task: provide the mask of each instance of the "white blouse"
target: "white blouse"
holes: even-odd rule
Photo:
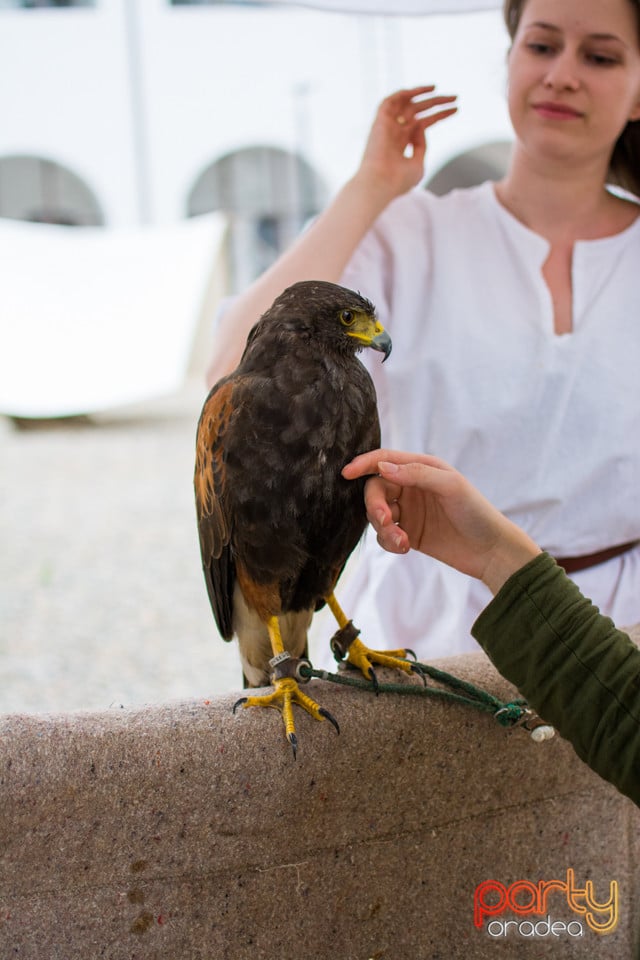
[[[393,340],[393,352],[384,367],[370,350],[361,356],[375,378],[385,447],[434,453],[462,471],[485,495],[551,553],[561,557],[587,554],[640,537],[640,218],[617,236],[575,243],[573,259],[573,332],[560,336],[554,333],[552,300],[541,271],[549,249],[547,241],[524,226],[498,202],[491,182],[438,197],[418,189],[391,203],[359,247],[340,281],[371,299]],[[490,595],[483,586],[419,554],[396,557],[383,552],[370,534],[338,596],[370,646],[407,645],[424,657],[475,649],[468,630]],[[579,587],[622,626],[640,621],[640,547],[627,554],[574,576]]]

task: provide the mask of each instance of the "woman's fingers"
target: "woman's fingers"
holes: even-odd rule
[[[431,113],[435,107],[444,106],[455,103],[458,95],[445,95],[425,96],[423,95],[434,91],[434,86],[416,88],[412,91],[401,91],[393,95],[385,101],[385,110],[393,120],[401,126],[413,124],[416,120],[420,120],[422,127],[431,125],[439,120],[456,112],[457,106],[452,106],[435,114]]]
[[[398,515],[397,502],[394,509],[394,504],[401,492],[401,488],[396,485],[392,485],[380,477],[370,477],[365,486],[365,506],[368,520],[374,527],[379,532],[383,527],[397,522]]]
[[[427,116],[417,118],[420,127],[423,131],[441,121],[451,116],[457,112],[457,106],[431,113]],[[450,102],[454,99],[442,98],[442,103]]]
[[[379,463],[387,463],[395,465],[401,465],[413,463],[419,463],[449,471],[454,470],[446,462],[432,455],[393,450],[381,448],[357,456],[343,468],[342,474],[347,479],[355,479],[359,477],[380,473]]]
[[[412,88],[399,90],[385,98],[382,102],[383,109],[387,109],[395,116],[400,115],[406,110],[410,110],[414,101],[424,97],[435,90],[435,84],[431,84]]]
[[[394,525],[383,529],[377,535],[377,541],[380,546],[388,552],[400,554],[405,554],[409,552],[410,548],[410,543],[407,534],[399,527]]]
[[[379,461],[378,466],[380,476],[396,484],[399,488],[414,487],[431,494],[438,495],[451,491],[453,485],[460,482],[462,478],[448,465],[431,457],[431,462],[416,462],[415,457],[411,462],[399,463],[395,462]]]
[[[401,513],[396,499],[401,493],[401,488],[391,484],[379,477],[372,477],[367,481],[365,489],[365,502],[368,520],[376,532],[378,542],[385,550],[396,553],[407,553],[410,548],[409,536],[397,524]]]
[[[457,99],[457,95],[438,95],[423,100],[417,101],[412,104],[414,117],[418,118],[427,113],[433,110],[434,107],[455,103]],[[456,110],[455,107],[450,109]]]

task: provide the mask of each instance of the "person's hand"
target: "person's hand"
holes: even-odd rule
[[[454,103],[456,96],[429,96],[436,88],[431,85],[398,91],[385,99],[380,105],[371,129],[357,176],[385,186],[393,196],[399,196],[417,185],[423,177],[426,148],[425,130],[456,112],[457,106],[445,106]]]
[[[366,515],[377,533],[380,545],[390,552],[403,553],[416,549],[486,583],[495,593],[510,575],[539,553],[540,549],[525,533],[502,514],[461,474],[445,462],[433,456],[386,450],[375,450],[357,457],[343,469],[343,476],[348,479],[377,474],[367,481],[365,491]]]

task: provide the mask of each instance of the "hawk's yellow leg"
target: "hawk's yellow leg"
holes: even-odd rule
[[[234,707],[234,713],[237,706],[249,707],[254,706],[273,707],[279,710],[284,720],[286,736],[293,749],[295,759],[297,748],[297,741],[293,713],[293,704],[299,705],[316,720],[329,720],[339,734],[339,728],[336,720],[327,710],[321,707],[310,697],[300,690],[297,680],[292,677],[288,676],[275,679],[273,683],[274,691],[265,695],[244,697],[237,701]],[[267,623],[267,627],[274,657],[285,653],[277,616],[272,616]]]
[[[408,651],[403,649],[384,651],[378,651],[370,649],[356,637],[351,641],[348,651],[347,662],[359,669],[366,678],[375,681],[375,673],[371,664],[375,663],[382,666],[400,669],[408,673],[415,671],[415,665],[410,661],[406,659]],[[350,622],[337,601],[334,594],[330,594],[326,599],[327,603],[339,625],[340,629],[347,627]]]

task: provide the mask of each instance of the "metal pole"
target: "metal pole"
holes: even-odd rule
[[[139,0],[122,0],[125,16],[125,32],[132,128],[132,136],[134,171],[139,224],[147,224],[151,222],[152,203],[151,198],[147,122],[145,106],[140,19],[139,10]]]

